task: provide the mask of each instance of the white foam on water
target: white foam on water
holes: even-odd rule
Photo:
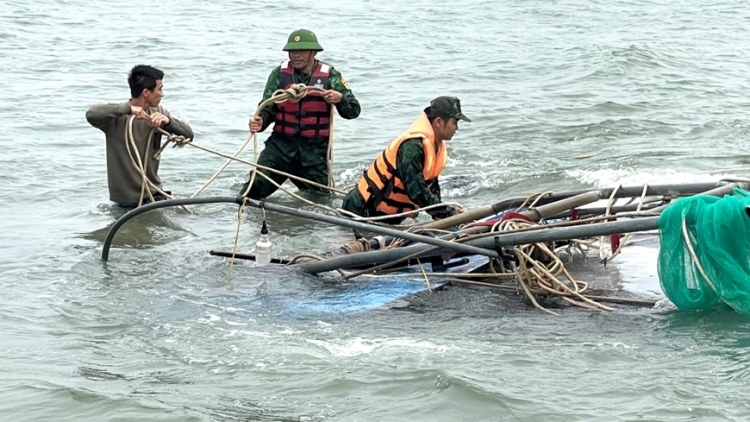
[[[428,341],[420,341],[409,339],[398,338],[390,339],[379,339],[369,340],[358,337],[353,339],[336,342],[313,339],[305,339],[308,343],[313,344],[326,350],[334,356],[343,357],[351,357],[366,354],[371,354],[378,349],[401,348],[417,350],[421,353],[426,351],[438,353],[443,353],[447,350],[447,346],[437,345]]]
[[[629,169],[626,168],[622,169],[609,169],[587,170],[582,169],[570,170],[565,171],[566,175],[577,179],[586,184],[590,184],[597,188],[601,188],[616,187],[617,185],[630,186],[635,186],[645,184],[653,185],[658,184],[673,184],[688,183],[717,182],[728,177],[741,177],[737,175],[727,174],[718,174],[722,172],[720,171],[716,174],[711,174],[696,172],[685,172],[673,169],[658,170],[654,169],[650,170]]]
[[[341,172],[341,179],[344,180],[358,180],[358,179],[361,175],[363,171],[363,167],[353,166],[348,168]]]
[[[273,336],[269,333],[256,331],[242,330],[232,329],[227,332],[223,337],[244,336],[256,337],[265,338],[270,338]]]
[[[206,310],[205,315],[205,316],[198,319],[197,322],[202,324],[213,325],[213,323],[221,321],[221,317],[219,315],[213,314],[207,311]]]

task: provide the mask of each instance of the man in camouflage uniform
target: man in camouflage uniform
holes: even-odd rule
[[[291,33],[283,50],[288,52],[289,59],[273,70],[269,76],[261,103],[271,97],[276,90],[288,88],[292,84],[300,83],[325,89],[321,95],[312,91],[298,103],[270,104],[248,123],[251,132],[261,132],[274,122],[273,132],[266,141],[258,160],[258,164],[292,174],[324,185],[328,185],[327,154],[329,139],[331,108],[335,107],[341,117],[345,119],[356,119],[361,112],[360,105],[342,75],[330,65],[315,58],[318,51],[323,51],[314,33],[304,28]],[[257,175],[247,196],[254,199],[266,198],[278,188],[262,177]],[[288,177],[275,173],[258,170],[265,173],[281,186]],[[300,190],[317,189],[305,183],[291,179]],[[250,181],[243,185],[240,194],[244,194]]]
[[[377,156],[353,190],[348,193],[344,199],[342,209],[366,217],[393,215],[441,203],[441,195],[438,177],[448,160],[445,142],[451,140],[458,128],[458,120],[471,121],[461,112],[460,101],[454,97],[441,96],[433,100],[411,127],[390,143],[384,151]],[[463,209],[446,206],[426,210],[435,219],[440,219],[464,212]],[[398,224],[407,217],[403,216],[380,221],[389,224]]]

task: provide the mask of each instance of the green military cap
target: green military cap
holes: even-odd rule
[[[322,47],[318,42],[316,35],[312,31],[304,29],[300,29],[293,32],[289,35],[287,44],[284,46],[283,51],[306,50],[323,51]]]
[[[444,96],[436,98],[430,102],[430,110],[433,116],[452,117],[458,120],[463,120],[468,122],[472,121],[464,115],[461,110],[460,100],[456,97]]]

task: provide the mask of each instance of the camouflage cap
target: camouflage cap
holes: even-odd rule
[[[461,110],[460,100],[456,97],[444,96],[433,99],[430,103],[429,109],[434,116],[452,117],[458,120],[463,120],[468,122],[472,121],[464,115]]]

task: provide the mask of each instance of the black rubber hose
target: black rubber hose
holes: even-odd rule
[[[277,212],[341,226],[388,235],[419,243],[424,243],[445,248],[450,250],[493,257],[499,257],[498,253],[491,249],[481,249],[459,243],[384,227],[333,216],[325,215],[260,201],[248,199],[245,205],[260,208],[264,208],[268,211]],[[105,241],[102,258],[105,262],[108,258],[110,245],[115,233],[125,222],[142,213],[155,209],[173,206],[195,204],[224,202],[242,204],[244,199],[240,197],[210,197],[208,198],[192,198],[162,201],[139,207],[120,218],[110,230]]]
[[[111,244],[116,233],[122,225],[131,219],[143,213],[157,209],[185,205],[207,204],[220,203],[234,203],[238,205],[242,205],[243,198],[239,196],[235,197],[228,197],[186,198],[154,202],[141,206],[130,211],[118,219],[110,229],[105,239],[102,252],[102,261],[108,261]]]

